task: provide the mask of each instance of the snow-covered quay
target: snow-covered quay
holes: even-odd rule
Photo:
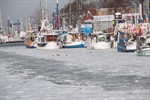
[[[70,49],[48,50],[27,49],[23,46],[16,47],[0,47],[0,100],[149,100],[150,96],[150,57],[140,57],[133,53],[118,53],[115,49],[105,50],[89,50],[85,48],[79,49]]]

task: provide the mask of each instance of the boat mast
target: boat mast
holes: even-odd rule
[[[8,16],[7,21],[7,27],[8,33],[10,36],[9,26],[10,28],[10,21]]]
[[[2,30],[2,19],[1,8],[0,9],[0,21],[1,25],[0,30]]]
[[[148,13],[150,14],[150,0],[148,0],[149,2],[149,11],[148,9],[149,12]]]
[[[48,18],[48,5],[46,4],[48,4],[47,0],[45,0],[46,7],[45,14],[45,18]]]
[[[70,0],[70,4],[69,13],[69,18],[70,16],[69,20],[69,24],[71,27],[71,0]]]
[[[25,16],[26,18],[26,34],[28,31],[28,25],[27,16]]]
[[[11,20],[11,21],[12,33],[13,35],[14,31],[13,20]]]
[[[42,7],[41,0],[40,1],[40,19],[42,22]]]
[[[18,18],[17,22],[18,26],[18,35],[20,32],[20,23]]]
[[[41,14],[41,21],[43,21],[45,16],[43,6],[42,8],[41,0],[40,0],[40,4]]]
[[[148,22],[150,22],[149,15],[150,17],[150,0],[147,0],[147,4],[148,14],[147,12],[148,16]]]
[[[56,7],[57,11],[57,15],[58,17],[59,10],[58,6],[59,8],[59,4],[58,0],[57,1],[57,9]]]
[[[20,17],[20,31],[23,31],[23,26],[22,17]]]
[[[0,27],[2,29],[0,29],[2,32],[3,34],[5,30],[4,27],[4,17],[2,15],[2,9],[1,11],[2,8],[0,6],[0,24],[1,22]]]

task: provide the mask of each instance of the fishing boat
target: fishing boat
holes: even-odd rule
[[[150,23],[145,23],[141,26],[145,26],[143,28],[143,34],[141,36],[137,36],[137,47],[136,54],[139,56],[150,56]]]
[[[81,48],[85,47],[84,38],[83,39],[83,34],[81,34],[77,32],[68,32],[70,33],[60,35],[58,39],[58,42],[60,46],[60,48]]]
[[[145,48],[143,49],[139,50],[135,53],[139,56],[150,56],[150,48]]]
[[[57,14],[56,17],[54,13],[53,19],[55,19],[55,24],[54,22],[52,26],[50,23],[48,22],[50,22],[48,18],[48,12],[47,3],[46,1],[46,6],[45,15],[43,15],[41,23],[41,27],[40,31],[37,35],[36,41],[37,45],[37,49],[59,49],[60,47],[58,44],[57,39],[59,32],[56,30],[59,30],[59,16],[58,12],[59,14],[58,8],[58,4],[59,4],[58,0],[57,0],[56,13]]]
[[[125,22],[124,20],[120,19],[121,20],[116,20],[117,22],[117,24],[115,28],[115,32],[114,30],[116,36],[117,36],[116,42],[117,46],[117,51],[120,52],[132,52],[136,51],[136,38],[135,40],[136,34],[136,26],[133,24],[127,22],[127,21]],[[129,20],[131,20],[130,18]]]
[[[36,48],[37,46],[36,40],[37,36],[37,31],[35,31],[35,29],[33,27],[29,26],[31,24],[27,22],[27,18],[26,20],[26,32],[22,32],[24,31],[20,32],[20,34],[19,34],[21,39],[24,39],[24,44],[26,47],[27,48]],[[29,24],[29,25],[28,26],[28,24]]]
[[[59,49],[59,45],[57,44],[57,40],[58,32],[55,30],[53,28],[50,24],[48,18],[44,19],[43,19],[41,23],[41,29],[39,33],[37,35],[36,41],[37,45],[37,49]]]
[[[150,36],[148,37],[144,38],[146,37],[138,37],[137,42],[137,47],[136,54],[139,56],[150,56]]]
[[[122,52],[134,52],[136,49],[136,41],[132,38],[131,34],[130,34],[124,32],[118,31],[117,35],[118,33],[117,47],[117,51]]]
[[[109,36],[109,34],[101,32],[95,32],[97,33],[93,33],[89,35],[86,42],[87,42],[87,48],[92,49],[110,49],[111,47]]]
[[[36,38],[36,36],[31,34],[28,36],[26,36],[24,43],[27,49],[28,48],[36,48],[37,47],[37,43],[35,42]]]
[[[36,40],[37,44],[37,49],[59,49],[60,48],[58,44],[57,43],[57,39],[58,33],[57,35],[55,31],[52,31],[48,33],[42,33],[38,35]]]

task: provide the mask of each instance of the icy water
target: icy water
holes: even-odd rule
[[[32,56],[20,55],[15,53],[7,52],[0,51],[0,90],[1,88],[0,95],[0,100],[106,100],[149,100],[150,96],[150,72],[149,68],[148,63],[149,58],[143,58],[146,62],[142,70],[146,68],[148,69],[147,72],[149,74],[143,75],[134,73],[132,70],[124,75],[122,74],[114,73],[115,69],[113,71],[110,67],[109,71],[103,68],[100,70],[98,69],[103,65],[98,66],[97,64],[93,65],[93,69],[88,67],[88,63],[84,65],[69,64],[65,61],[57,61],[54,59],[49,59],[39,58]],[[126,68],[133,67],[138,67],[138,65],[131,66],[129,65],[125,65]],[[102,63],[105,68],[106,64]],[[97,68],[96,72],[94,67],[98,67]]]

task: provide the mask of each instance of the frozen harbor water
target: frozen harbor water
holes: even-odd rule
[[[89,50],[84,48],[80,49],[69,49],[51,50],[47,50],[27,49],[22,46],[17,47],[1,47],[0,50],[0,100],[149,100],[150,96],[150,57],[139,57],[134,54],[136,53],[119,53],[112,49],[110,50]]]

